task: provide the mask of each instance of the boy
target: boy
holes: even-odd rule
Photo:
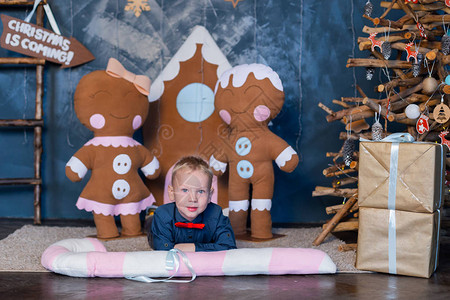
[[[232,249],[236,249],[235,238],[228,218],[223,215],[221,207],[209,201],[213,192],[211,185],[213,175],[207,163],[198,157],[191,156],[184,158],[177,162],[172,171],[172,183],[168,188],[169,200],[176,201],[160,206],[154,213],[150,232],[148,234],[149,245],[156,250],[168,250],[175,248],[185,251],[216,251]]]

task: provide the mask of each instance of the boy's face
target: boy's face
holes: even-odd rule
[[[210,188],[209,177],[201,170],[179,169],[173,179],[173,185],[168,187],[169,198],[175,201],[177,209],[183,217],[189,221],[192,221],[205,210],[210,200],[210,196],[212,192]]]

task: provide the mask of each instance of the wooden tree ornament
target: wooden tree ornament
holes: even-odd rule
[[[387,128],[392,123],[398,123],[418,141],[439,142],[446,142],[447,129],[450,125],[450,109],[448,105],[450,90],[450,76],[446,66],[450,63],[450,8],[443,1],[427,0],[418,0],[416,4],[401,0],[381,1],[379,6],[386,9],[380,17],[371,16],[372,10],[366,7],[363,17],[371,22],[371,26],[366,26],[361,30],[365,35],[357,38],[360,51],[367,52],[367,58],[351,58],[347,60],[347,67],[365,67],[367,72],[370,68],[374,79],[373,70],[383,72],[385,82],[375,83],[374,91],[380,95],[380,99],[368,97],[361,88],[357,87],[360,97],[345,97],[331,101],[341,108],[335,111],[323,103],[318,104],[327,114],[326,118],[327,122],[339,121],[346,125],[347,132],[341,132],[339,138],[345,141],[350,138],[356,140],[360,138],[373,139],[375,130],[361,126],[368,118],[372,118],[377,112],[384,127],[383,136],[388,135]],[[327,207],[327,213],[336,214],[324,227],[322,232],[312,244],[319,245],[330,232],[341,230],[358,230],[356,219],[358,212],[356,189],[359,151],[355,150],[352,165],[346,166],[343,161],[343,148],[337,153],[327,153],[327,157],[333,157],[333,165],[323,170],[324,176],[332,178],[332,187],[316,187],[313,196],[331,196],[348,198],[345,204]],[[401,11],[405,14],[398,19],[389,19],[389,13],[394,10]],[[449,220],[445,216],[442,224],[444,235],[449,235]],[[390,43],[390,59],[383,51],[383,43]],[[355,249],[353,245],[340,247],[342,251]],[[447,202],[448,195],[444,195]]]

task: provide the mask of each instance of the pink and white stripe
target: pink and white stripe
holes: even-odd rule
[[[107,252],[103,245],[96,239],[86,238],[88,239],[70,239],[57,242],[46,249],[42,256],[41,262],[44,267],[51,271],[61,274],[78,277],[131,277],[144,275],[150,277],[168,277],[174,273],[166,270],[166,261],[167,251],[115,252]],[[336,272],[336,266],[325,252],[316,249],[304,248],[244,248],[232,250],[213,252],[194,252],[186,254],[198,276],[251,275],[263,274],[268,275],[301,274],[327,274]],[[182,262],[177,276],[190,277],[191,273]]]

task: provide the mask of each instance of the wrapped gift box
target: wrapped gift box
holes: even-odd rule
[[[360,207],[366,207],[392,209],[414,212],[426,212],[431,213],[441,206],[445,165],[444,157],[446,148],[439,144],[427,143],[402,143],[380,142],[360,142],[358,203]]]
[[[429,278],[436,268],[438,260],[439,235],[440,221],[440,209],[433,213],[419,213],[394,210],[370,208],[360,208],[357,255],[356,267],[359,269],[380,272],[413,276]]]

